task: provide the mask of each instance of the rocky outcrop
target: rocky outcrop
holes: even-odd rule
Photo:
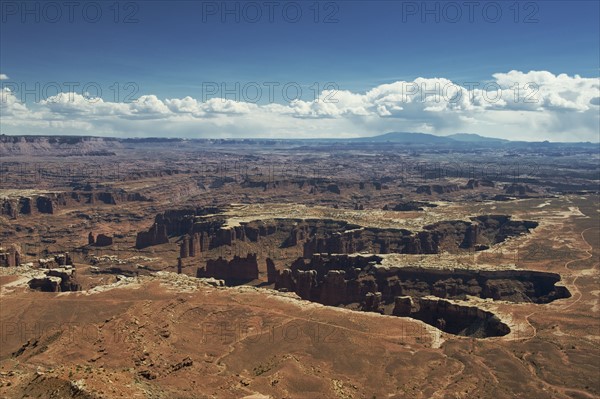
[[[268,258],[266,258],[267,276],[267,282],[270,284],[274,284],[277,280],[280,274],[275,265],[275,264],[272,259]]]
[[[19,213],[19,207],[17,202],[13,200],[14,201],[10,201],[9,199],[1,199],[0,202],[0,215],[6,216],[10,218],[16,218]]]
[[[201,216],[199,210],[177,210],[157,215],[154,225],[149,231],[138,233],[136,248],[142,248],[167,242],[169,236],[183,236],[180,257],[184,258],[197,256],[202,252],[225,245],[232,245],[235,241],[258,242],[260,238],[283,232],[287,237],[281,242],[280,247],[285,248],[301,245],[305,259],[317,253],[340,254],[363,252],[378,254],[396,253],[419,254],[434,254],[443,251],[456,252],[462,249],[476,249],[488,247],[503,241],[509,237],[527,233],[531,229],[537,226],[537,222],[523,221],[512,221],[509,216],[499,215],[490,215],[473,218],[469,221],[459,220],[441,222],[426,226],[420,231],[414,232],[404,229],[387,229],[361,226],[338,220],[324,219],[273,219],[262,221],[241,222],[238,226],[226,227],[224,218],[220,216]]]
[[[288,231],[292,229],[293,223],[288,219],[276,219],[265,221],[242,222],[239,226],[228,228],[224,227],[225,219],[220,216],[205,216],[220,212],[220,208],[198,208],[194,209],[173,210],[157,215],[153,226],[149,231],[138,233],[137,248],[144,248],[148,246],[164,243],[164,236],[170,237],[177,236],[189,236],[184,238],[187,242],[186,252],[188,257],[194,257],[205,251],[225,245],[230,245],[236,241],[258,242],[259,238],[274,234],[281,229]],[[153,240],[154,230],[161,229],[161,235],[159,240]]]
[[[474,217],[471,222],[463,221],[445,221],[426,226],[419,232],[414,233],[404,229],[390,229],[368,228],[337,221],[307,221],[299,224],[294,228],[285,244],[290,246],[305,237],[304,250],[304,257],[309,258],[314,254],[320,253],[337,254],[348,254],[360,252],[379,253],[435,254],[442,250],[453,252],[463,249],[475,248],[480,244],[488,246],[502,242],[509,237],[528,233],[530,229],[537,227],[537,223],[528,221],[511,221],[509,216],[497,215]]]
[[[495,187],[495,183],[493,181],[485,179],[480,180],[474,179],[470,179],[464,188],[467,189],[472,189],[480,187]]]
[[[155,224],[146,232],[141,232],[137,234],[136,241],[136,249],[142,249],[150,246],[168,243],[169,239],[167,235],[167,230],[164,224],[153,223]]]
[[[77,282],[75,276],[75,269],[71,266],[66,266],[64,267],[49,269],[44,272],[44,275],[36,277],[30,280],[28,284],[31,289],[47,292],[54,292],[77,291],[81,290],[81,286]]]
[[[341,192],[339,186],[336,184],[329,184],[327,187],[327,191],[336,194],[340,194]]]
[[[21,262],[21,254],[20,249],[17,245],[13,244],[5,248],[0,247],[0,267],[11,267],[20,266]]]
[[[179,257],[180,259],[184,259],[188,257],[189,255],[189,249],[190,237],[186,235],[182,239],[180,245],[180,253]]]
[[[95,243],[93,244],[97,247],[101,247],[114,245],[113,244],[113,237],[108,236],[104,234],[99,234],[95,239]]]
[[[298,270],[296,273],[296,278],[295,285],[296,289],[295,291],[302,299],[306,299],[311,300],[314,294],[317,284],[317,274],[315,270]]]
[[[47,258],[42,258],[38,259],[38,268],[49,269],[57,268],[63,266],[73,266],[73,262],[70,254],[67,252],[62,254],[57,254]]]
[[[189,256],[192,257],[199,256],[202,251],[201,248],[200,234],[198,233],[194,233],[191,238],[190,240],[189,247]]]
[[[560,279],[560,274],[522,270],[482,271],[474,271],[462,269],[447,270],[441,269],[428,269],[412,267],[394,268],[395,269],[377,268],[375,274],[378,286],[385,299],[389,300],[396,296],[420,296],[433,295],[441,298],[464,299],[469,296],[514,302],[548,303],[557,299],[570,297],[570,293],[565,287],[555,285]]]
[[[437,205],[426,202],[414,201],[402,201],[394,205],[385,205],[383,210],[389,210],[405,212],[408,211],[423,211],[425,207],[431,207],[429,208],[437,207]]]
[[[16,218],[20,215],[51,214],[55,213],[57,209],[73,206],[79,206],[85,204],[110,204],[114,205],[118,203],[132,201],[150,201],[152,200],[138,193],[128,193],[122,190],[118,190],[114,192],[92,191],[79,191],[75,190],[70,192],[55,192],[25,197],[25,196],[6,198],[0,199],[0,215]]]
[[[292,264],[291,269],[285,269],[280,272],[276,281],[275,288],[296,292],[301,298],[329,305],[337,305],[363,301],[365,295],[370,292],[376,292],[377,290],[374,277],[362,272],[363,269],[367,270],[382,259],[374,256],[370,257],[338,255],[336,256],[314,256],[310,261],[300,258]],[[331,267],[335,264],[335,269]]]
[[[417,187],[416,192],[418,194],[425,194],[429,195],[436,194],[443,194],[458,191],[460,190],[460,187],[456,184],[444,185],[440,185],[436,184],[434,185],[424,185]]]
[[[521,270],[477,271],[463,269],[433,269],[413,267],[385,268],[378,266],[381,258],[374,256],[367,257],[361,256],[335,255],[336,256],[316,255],[310,261],[300,258],[291,265],[290,269],[284,269],[278,275],[275,288],[295,292],[303,298],[329,305],[356,303],[364,303],[366,294],[380,292],[385,303],[392,303],[397,296],[408,296],[419,297],[431,295],[442,298],[455,299],[464,299],[468,296],[515,302],[547,303],[557,299],[570,297],[570,293],[565,287],[555,285],[560,279],[560,274]],[[310,284],[306,282],[308,270],[315,275]]]
[[[416,267],[402,267],[386,268],[379,266],[381,258],[376,256],[314,255],[310,261],[300,258],[291,264],[291,268],[281,270],[277,275],[275,288],[282,291],[294,292],[304,299],[332,306],[349,306],[363,310],[416,318],[443,330],[455,334],[482,337],[506,335],[510,330],[492,314],[473,307],[457,305],[441,299],[464,300],[469,296],[514,302],[548,303],[557,299],[571,297],[565,286],[555,285],[560,279],[560,274],[521,270],[480,271],[463,269],[436,269]],[[425,299],[431,296],[437,297],[441,300]]]
[[[465,185],[450,184],[442,185],[437,184],[429,185],[422,185],[416,188],[416,193],[419,194],[433,195],[434,194],[444,194],[454,192],[461,190],[472,190],[476,188],[483,187],[495,187],[495,183],[493,181],[486,179],[469,179]]]
[[[229,261],[220,257],[216,260],[210,259],[206,261],[206,266],[198,268],[197,273],[198,278],[212,278],[225,280],[229,284],[248,282],[257,279],[259,274],[256,254],[249,254],[244,258],[236,256],[231,260]]]
[[[28,283],[29,287],[34,290],[37,290],[45,292],[61,292],[61,285],[62,279],[59,277],[45,276],[38,277],[31,279]]]
[[[504,188],[504,192],[509,195],[526,196],[528,195],[526,194],[533,194],[537,193],[536,191],[531,188],[527,185],[513,183],[515,184],[507,185]]]
[[[36,207],[38,212],[41,213],[49,214],[53,214],[55,210],[55,203],[51,197],[44,196],[40,196],[36,198]]]
[[[384,313],[382,298],[382,294],[379,292],[368,292],[365,296],[365,302],[363,308],[364,311],[375,312],[380,313]]]
[[[275,288],[280,291],[285,292],[296,292],[296,280],[291,269],[283,269],[277,276]]]
[[[186,234],[186,235],[182,237],[180,245],[180,258],[185,259],[185,258],[199,256],[202,251],[201,248],[201,244],[200,233],[195,233],[191,236]]]

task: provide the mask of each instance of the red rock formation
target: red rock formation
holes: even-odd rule
[[[364,311],[383,313],[382,306],[383,305],[382,300],[382,294],[379,292],[370,292],[365,295],[365,303],[363,307]]]
[[[537,226],[537,222],[521,221],[511,221],[510,217],[501,215],[491,215],[472,218],[473,222],[463,221],[445,221],[426,226],[420,231],[415,234],[407,230],[397,229],[362,228],[337,221],[322,221],[318,222],[306,221],[309,225],[306,233],[310,236],[303,244],[305,258],[309,258],[314,254],[322,253],[329,254],[341,254],[361,252],[386,253],[435,254],[441,250],[454,251],[465,249],[474,248],[480,244],[495,244],[503,241],[509,237],[526,233]],[[306,227],[300,225],[293,228],[287,240],[283,243],[284,247],[297,242],[296,235]]]
[[[288,269],[283,269],[279,274],[277,278],[275,288],[278,290],[285,292],[295,292],[296,288],[295,281],[293,275],[292,270]]]
[[[0,215],[4,216],[8,216],[8,217],[13,219],[17,218],[17,216],[19,212],[17,202],[14,200],[7,199],[3,199],[1,203],[0,204]]]
[[[34,290],[37,290],[45,292],[60,292],[61,290],[60,285],[62,281],[61,278],[57,277],[43,276],[45,277],[38,277],[31,279],[28,283],[29,287]]]
[[[18,246],[13,244],[6,248],[0,248],[0,266],[5,267],[13,267],[20,266],[21,262],[21,255],[20,250]]]
[[[53,214],[55,209],[55,205],[52,199],[48,197],[44,196],[40,196],[36,198],[36,204],[37,210],[41,213]]]
[[[314,270],[298,270],[296,273],[296,293],[303,299],[312,300],[313,296],[313,288],[315,288],[317,284],[317,272]]]
[[[527,185],[512,183],[514,184],[504,186],[505,193],[510,195],[525,196],[525,197],[530,193],[534,194],[536,191],[532,189]]]
[[[160,229],[165,229],[168,236],[190,235],[191,239],[188,245],[188,256],[194,257],[207,250],[225,245],[230,245],[236,241],[247,241],[256,242],[262,237],[273,234],[278,231],[279,224],[291,230],[292,224],[287,221],[270,221],[266,223],[262,221],[254,221],[230,228],[224,228],[225,219],[219,215],[200,219],[196,216],[211,212],[216,212],[217,208],[199,208],[195,210],[186,209],[169,211],[156,216],[155,223]],[[141,248],[158,244],[152,237],[151,231],[138,233],[137,247]]]
[[[435,184],[433,185],[425,185],[417,187],[416,192],[418,194],[423,194],[432,195],[432,193],[441,194],[457,191],[460,189],[458,185],[454,184],[446,185],[441,185]]]
[[[366,296],[370,293],[381,292],[381,302],[392,303],[395,297],[402,296],[418,297],[432,295],[442,298],[464,299],[467,295],[516,302],[527,302],[546,303],[561,298],[569,297],[571,293],[564,287],[555,285],[560,279],[559,274],[528,271],[486,271],[427,269],[414,267],[386,268],[376,267],[381,258],[374,256],[369,257],[341,255],[332,256],[316,255],[310,261],[300,258],[291,264],[291,269],[282,269],[276,280],[275,288],[295,292],[302,298],[329,305],[356,304],[366,303]]]
[[[210,248],[210,237],[208,233],[202,232],[200,234],[200,251],[208,251]]]
[[[66,253],[54,255],[48,258],[42,258],[38,260],[38,265],[40,268],[49,269],[57,268],[63,266],[73,266],[73,262],[71,257],[69,253],[65,252]]]
[[[325,275],[320,291],[320,297],[318,298],[318,302],[326,305],[331,305],[335,306],[345,302],[346,300],[346,287],[345,272],[342,270],[331,270]]]
[[[192,257],[199,256],[201,252],[200,239],[200,235],[198,232],[194,233],[191,239],[189,247],[189,256]]]
[[[393,315],[400,316],[409,316],[413,309],[413,304],[412,297],[408,296],[396,296],[395,299],[395,305],[393,311]]]
[[[259,274],[256,254],[249,254],[244,258],[236,256],[232,260],[228,261],[220,257],[215,260],[211,259],[207,260],[205,268],[198,268],[197,273],[197,277],[208,278],[212,277],[217,279],[221,279],[232,282],[251,281],[257,279]]]
[[[137,234],[136,241],[136,248],[141,249],[145,248],[149,246],[162,244],[170,242],[167,235],[167,225],[155,223],[147,232],[141,232]]]
[[[460,187],[463,189],[472,189],[480,187],[495,187],[495,183],[493,181],[485,179],[480,180],[474,179],[470,179],[464,187]]]
[[[100,247],[109,246],[113,244],[113,238],[108,236],[104,234],[99,234],[96,238],[94,246]]]
[[[190,245],[190,239],[187,235],[183,237],[182,238],[180,245],[180,259],[182,259],[187,258],[190,254],[189,243]]]
[[[189,235],[187,246],[181,254],[181,258],[197,256],[199,252],[242,241],[256,242],[262,237],[268,236],[280,231],[288,233],[287,238],[280,244],[282,248],[303,245],[303,257],[309,258],[318,253],[333,254],[345,254],[361,252],[382,253],[434,254],[443,251],[455,252],[463,249],[480,248],[504,241],[508,237],[525,233],[538,225],[534,222],[522,221],[511,221],[509,216],[491,215],[473,218],[472,222],[460,220],[441,222],[423,227],[423,231],[413,232],[403,229],[385,229],[360,226],[337,220],[306,219],[280,219],[242,223],[238,227],[224,228],[224,218],[218,216],[198,219],[192,210],[179,210],[157,215],[155,225],[147,232],[138,233],[136,247],[141,248],[162,243],[168,242],[167,235]]]
[[[279,272],[276,267],[272,259],[268,258],[266,260],[267,271],[267,275],[268,283],[272,284],[276,282],[279,276]]]
[[[114,192],[76,191],[52,193],[28,197],[7,198],[0,201],[0,214],[12,218],[16,218],[20,215],[31,215],[39,213],[52,214],[59,208],[82,204],[93,204],[97,202],[101,202],[105,204],[116,204],[120,202],[131,201],[152,201],[138,193],[127,193],[123,190]],[[89,190],[93,190],[90,186],[85,188]]]
[[[81,286],[76,280],[75,268],[68,266],[64,267],[56,268],[45,270],[45,277],[36,277],[29,281],[28,285],[32,289],[48,292],[54,292],[77,291],[81,290]]]
[[[430,208],[437,207],[437,205],[426,202],[414,201],[401,201],[396,204],[391,206],[387,205],[384,206],[383,210],[389,210],[405,212],[408,211],[423,211],[425,206]]]

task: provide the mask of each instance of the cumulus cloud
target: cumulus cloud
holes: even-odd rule
[[[0,80],[7,80],[10,78],[5,74],[0,73]]]
[[[0,114],[5,118],[13,118],[17,119],[26,118],[30,116],[31,112],[25,104],[21,103],[12,91],[7,87],[2,87],[0,90]]]
[[[598,79],[563,74],[555,75],[546,71],[495,73],[487,82],[454,82],[444,78],[418,78],[413,81],[400,81],[379,85],[361,94],[345,90],[325,90],[313,101],[295,100],[287,104],[258,104],[217,98],[201,101],[192,97],[161,99],[154,95],[144,95],[131,103],[111,102],[74,93],[59,93],[36,104],[22,104],[8,88],[2,88],[0,103],[3,130],[10,134],[38,133],[65,134],[87,133],[125,136],[240,137],[269,137],[292,138],[325,137],[353,137],[379,134],[390,131],[410,131],[443,134],[467,131],[490,136],[522,140],[599,141],[600,88]]]

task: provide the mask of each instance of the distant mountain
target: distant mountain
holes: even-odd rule
[[[387,142],[413,144],[455,144],[458,142],[451,138],[438,136],[430,134],[424,133],[396,132],[392,132],[384,134],[370,137],[364,137],[352,139],[355,142]]]
[[[115,155],[114,151],[123,147],[119,139],[110,137],[78,136],[58,136],[24,135],[18,136],[0,135],[0,156],[40,156],[49,155],[72,156],[106,156]]]
[[[447,137],[457,141],[475,143],[506,143],[510,141],[505,139],[493,138],[481,136],[477,134],[467,133],[457,133],[444,137]]]
[[[584,149],[597,150],[600,148],[598,143],[582,143],[568,142],[564,143],[543,141],[539,142],[515,141],[503,139],[487,137],[469,133],[458,133],[446,136],[437,136],[432,134],[422,133],[398,132],[392,132],[384,134],[370,137],[363,137],[346,140],[352,143],[365,143],[379,144],[383,143],[400,144],[408,146],[423,147],[431,146],[432,148],[457,149],[482,149],[489,148],[497,150],[518,151],[524,150],[531,151],[544,151],[551,149],[558,151],[566,151],[570,149]]]

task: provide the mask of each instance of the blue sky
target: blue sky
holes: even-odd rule
[[[39,96],[18,96],[13,87],[35,88],[36,82],[43,86],[51,82],[77,82],[82,86],[90,82],[101,88],[104,102],[122,102],[129,91],[123,86],[128,82],[135,82],[135,96],[153,95],[159,100],[192,98],[204,103],[208,97],[223,97],[222,86],[214,94],[208,92],[207,85],[226,84],[229,89],[255,82],[264,89],[257,104],[289,105],[287,99],[296,95],[293,87],[285,98],[280,88],[274,89],[274,98],[269,98],[264,82],[298,83],[303,90],[301,100],[314,101],[315,81],[320,88],[331,81],[340,91],[363,94],[381,85],[397,82],[412,82],[418,78],[443,78],[464,86],[468,82],[496,82],[495,73],[546,71],[554,75],[588,78],[587,89],[597,90],[600,62],[599,1],[478,1],[471,14],[466,1],[449,2],[365,1],[277,1],[270,21],[268,4],[264,1],[250,2],[153,1],[119,2],[117,15],[114,1],[98,1],[84,7],[85,1],[73,10],[73,22],[69,21],[69,10],[62,1],[56,3],[62,15],[57,18],[56,9],[35,1],[2,2],[0,36],[0,73],[4,75],[3,86],[12,88],[18,100],[33,108],[47,95],[55,94],[57,90],[49,90]],[[451,126],[428,125],[426,113],[393,130],[423,126],[425,131],[449,133]],[[595,127],[593,118],[574,134],[590,134]],[[376,133],[389,126],[372,127],[363,119],[366,134]],[[233,100],[244,100],[238,89],[228,95]],[[6,123],[3,128],[10,132],[19,130]],[[594,102],[597,96],[592,93],[585,100]],[[263,14],[254,23],[257,9]],[[118,83],[120,91],[116,96],[114,82]],[[302,15],[296,19],[296,9],[301,9]],[[577,83],[564,89],[576,90]],[[405,115],[398,115],[398,121],[406,120]],[[354,113],[346,109],[342,116]],[[103,14],[96,18],[98,7]],[[224,14],[226,8],[234,12]]]

